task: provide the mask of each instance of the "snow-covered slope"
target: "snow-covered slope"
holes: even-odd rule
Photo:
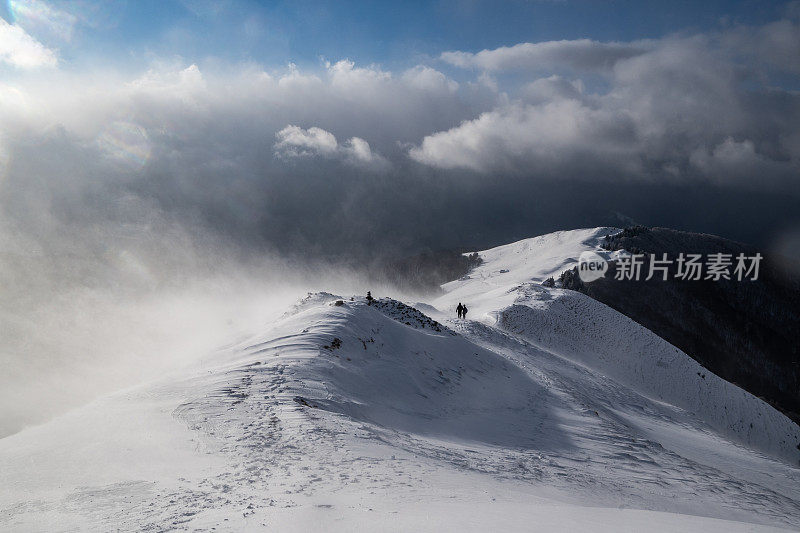
[[[443,308],[454,308],[460,300],[477,312],[470,318],[476,318],[522,337],[542,348],[598,371],[648,398],[668,403],[692,414],[726,437],[796,464],[800,461],[800,428],[785,416],[764,402],[706,370],[686,354],[620,313],[580,293],[543,287],[540,282],[573,266],[582,251],[591,250],[607,258],[610,253],[598,247],[601,238],[618,230],[611,228],[590,229],[558,232],[480,252],[483,263],[466,278],[446,285],[447,294],[437,300],[436,305]]]
[[[468,318],[494,324],[497,311],[513,304],[519,295],[518,291],[523,285],[543,281],[550,277],[555,277],[575,265],[581,252],[591,250],[608,259],[610,253],[600,248],[600,240],[606,235],[621,231],[615,228],[597,228],[557,232],[520,241],[478,253],[483,262],[463,278],[443,285],[445,295],[433,302],[438,308],[453,315],[458,302],[467,303],[469,308]]]
[[[447,285],[444,297],[415,307],[387,298],[372,303],[323,293],[310,294],[269,327],[201,359],[195,368],[104,398],[49,423],[0,440],[0,529],[13,531],[266,530],[474,530],[711,531],[796,530],[800,525],[800,472],[784,447],[771,447],[787,427],[765,405],[708,375],[690,381],[695,370],[688,358],[642,328],[573,292],[542,288],[536,281],[558,273],[609,229],[557,233],[481,253],[486,261],[465,279]],[[469,321],[451,319],[458,300],[470,305]],[[726,425],[736,418],[753,421],[753,430]],[[766,435],[760,441],[751,440],[758,428]]]

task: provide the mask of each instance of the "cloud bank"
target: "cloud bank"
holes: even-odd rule
[[[467,169],[479,172],[542,176],[567,176],[591,179],[710,180],[732,186],[768,187],[797,193],[800,159],[798,127],[800,99],[794,85],[781,89],[773,80],[798,80],[794,75],[800,65],[800,28],[797,21],[784,20],[759,28],[737,28],[714,35],[674,36],[645,43],[600,43],[588,40],[529,43],[474,53],[444,53],[442,59],[454,65],[493,71],[524,70],[537,79],[525,83],[514,98],[451,129],[429,134],[409,154],[423,164],[450,169]],[[596,74],[600,73],[604,90],[588,90]],[[559,74],[540,75],[561,66]]]

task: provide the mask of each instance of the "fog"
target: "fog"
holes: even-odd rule
[[[269,324],[309,291],[325,290],[348,295],[362,293],[370,288],[377,294],[405,295],[346,267],[318,267],[264,257],[249,261],[216,256],[213,268],[205,268],[210,261],[207,254],[218,254],[211,247],[196,251],[178,250],[179,244],[162,242],[170,255],[148,256],[113,247],[113,243],[106,243],[103,253],[106,264],[85,262],[85,258],[67,253],[49,258],[51,270],[36,271],[37,262],[17,264],[16,279],[3,282],[3,305],[0,309],[0,336],[3,340],[0,358],[3,370],[0,386],[0,435],[6,435],[108,393],[176,371],[229,344],[264,331]],[[163,237],[153,234],[146,237],[158,240]],[[4,263],[4,273],[12,272]]]

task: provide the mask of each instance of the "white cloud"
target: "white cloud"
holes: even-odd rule
[[[290,91],[295,94],[311,91],[317,92],[321,90],[324,85],[322,80],[317,76],[313,74],[305,74],[300,71],[295,64],[291,63],[288,66],[288,71],[279,77],[278,82],[279,87],[287,91]]]
[[[352,137],[343,144],[339,144],[335,136],[331,133],[318,127],[311,127],[306,129],[293,125],[288,125],[276,133],[277,142],[273,146],[276,155],[280,157],[315,157],[315,156],[340,158],[349,163],[364,166],[384,167],[388,162],[381,156],[373,152],[368,142],[360,137]]]
[[[600,162],[606,165],[613,159],[628,167],[627,171],[636,171],[636,147],[630,131],[617,117],[601,109],[593,109],[575,100],[561,99],[539,105],[513,103],[483,114],[452,129],[427,136],[420,146],[412,149],[409,154],[413,159],[426,164],[443,168],[464,168],[482,172],[509,172],[515,174],[526,173],[532,175],[590,168]]]
[[[460,85],[455,81],[449,78],[441,72],[426,66],[418,65],[404,72],[402,78],[408,85],[423,91],[455,93],[458,89]]]
[[[571,99],[581,99],[583,96],[584,88],[583,83],[580,79],[574,80],[569,80],[557,75],[553,75],[546,78],[540,78],[530,83],[523,87],[521,92],[526,101],[531,102],[545,102],[564,98]]]
[[[800,73],[800,16],[795,19],[786,19],[767,24],[759,27],[737,27],[722,35],[721,39],[724,46],[750,59],[751,63],[769,68],[776,68],[787,72]]]
[[[455,66],[463,68],[475,68],[492,71],[545,69],[555,67],[567,67],[590,70],[611,68],[617,61],[640,55],[651,47],[651,43],[642,41],[633,43],[601,42],[585,39],[539,42],[541,43],[522,43],[509,47],[505,47],[473,53],[458,51],[443,52],[440,59]]]
[[[323,155],[332,155],[338,152],[339,146],[335,136],[329,132],[317,127],[313,127],[306,129],[293,125],[288,125],[276,134],[277,142],[273,145],[277,155],[295,157]]]
[[[374,86],[389,81],[392,77],[391,73],[383,71],[377,67],[365,67],[367,68],[356,67],[354,62],[350,60],[341,60],[333,64],[329,65],[327,69],[332,85],[343,89],[351,89],[355,87]]]
[[[54,67],[57,63],[57,58],[55,52],[47,48],[32,37],[19,26],[10,24],[0,18],[0,62],[6,63],[15,67],[27,69],[41,67]]]
[[[488,88],[493,92],[497,93],[499,90],[499,86],[497,80],[493,76],[488,73],[484,71],[479,74],[478,79],[478,83]]]
[[[391,163],[381,155],[374,151],[366,140],[358,137],[351,137],[342,147],[345,158],[350,164],[377,172],[385,172],[391,168]]]
[[[168,101],[180,100],[186,103],[191,103],[204,98],[207,92],[207,87],[202,73],[196,63],[184,68],[167,65],[160,65],[150,69],[141,76],[128,84],[128,86],[134,94],[143,95],[150,98],[157,97]]]

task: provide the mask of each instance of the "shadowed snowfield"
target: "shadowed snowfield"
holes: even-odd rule
[[[800,428],[769,405],[703,369],[687,355],[619,313],[579,293],[541,286],[541,281],[570,267],[583,250],[598,250],[599,240],[613,227],[553,233],[479,253],[485,261],[464,278],[444,285],[445,294],[430,302],[400,302],[387,297],[368,305],[362,297],[312,293],[272,324],[199,359],[191,368],[101,399],[49,422],[0,440],[0,529],[9,531],[212,530],[414,530],[767,531],[800,529]],[[468,320],[453,319],[458,301],[469,305]]]

